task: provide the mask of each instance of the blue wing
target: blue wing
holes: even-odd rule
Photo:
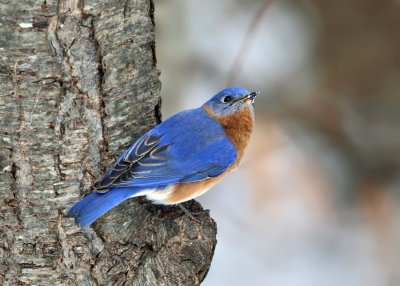
[[[236,160],[236,151],[231,141],[227,138],[221,125],[207,114],[203,108],[181,112],[166,120],[144,135],[122,154],[113,167],[105,176],[99,184],[95,186],[99,193],[115,187],[134,187],[153,188],[181,182],[190,182],[218,176],[226,171]]]

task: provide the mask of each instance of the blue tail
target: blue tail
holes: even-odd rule
[[[69,217],[74,217],[77,224],[82,227],[86,227],[95,221],[99,217],[120,203],[129,198],[140,193],[141,189],[134,189],[131,187],[129,188],[113,188],[104,193],[93,192],[93,193],[87,196],[73,206],[69,211],[67,215]]]

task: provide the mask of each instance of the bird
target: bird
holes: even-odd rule
[[[174,205],[196,198],[207,191],[240,164],[255,124],[253,104],[259,91],[251,92],[239,87],[231,87],[220,91],[200,107],[179,112],[157,125],[142,136],[118,158],[113,166],[100,181],[94,184],[94,192],[77,202],[69,211],[67,216],[75,218],[76,224],[83,228],[88,226],[112,208],[131,197],[144,196],[155,204]]]

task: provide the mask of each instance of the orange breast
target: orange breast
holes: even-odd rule
[[[237,158],[233,165],[224,173],[217,177],[189,183],[178,183],[162,202],[168,204],[173,204],[183,202],[194,198],[202,194],[208,190],[223,178],[227,174],[238,166],[243,158],[244,152],[249,142],[251,133],[254,126],[254,119],[252,110],[249,108],[243,108],[239,113],[223,117],[216,117],[207,106],[203,106],[210,116],[219,122],[224,129],[226,135],[235,147],[237,154]]]
[[[249,143],[250,138],[254,125],[254,118],[252,110],[249,108],[244,108],[239,112],[235,114],[227,116],[222,117],[218,117],[214,115],[210,109],[205,105],[204,108],[212,118],[219,122],[224,129],[226,135],[230,140],[234,146],[236,150],[237,154],[237,159],[233,166],[235,168],[239,165],[243,157],[245,150]]]
[[[223,178],[228,172],[226,172],[219,176],[214,178],[210,178],[199,181],[187,183],[179,183],[175,185],[173,189],[169,194],[163,201],[163,203],[168,204],[174,204],[190,200],[204,193],[208,190]]]

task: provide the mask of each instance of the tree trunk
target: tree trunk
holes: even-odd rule
[[[78,228],[72,219],[64,216],[70,207],[81,198],[91,192],[91,187],[105,172],[116,158],[141,135],[160,121],[160,89],[159,72],[155,66],[153,4],[151,0],[122,1],[68,0],[1,1],[0,8],[0,206],[0,285],[121,285],[198,285],[204,278],[209,268],[216,242],[216,225],[208,215],[200,216],[204,224],[195,223],[176,208],[152,205],[140,198],[128,200],[108,213],[87,229]],[[201,209],[200,205],[196,203],[194,209]]]

